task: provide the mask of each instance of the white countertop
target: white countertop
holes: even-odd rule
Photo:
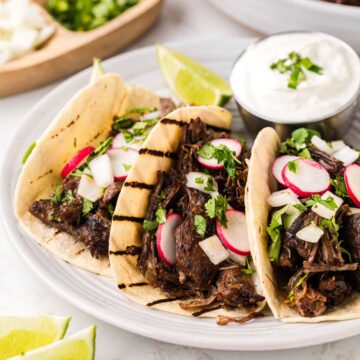
[[[266,352],[245,352],[241,353],[196,349],[166,344],[135,335],[110,326],[78,310],[58,297],[42,284],[39,280],[23,262],[12,246],[8,241],[2,225],[0,227],[0,314],[22,314],[26,315],[43,314],[69,315],[73,317],[69,331],[71,333],[94,323],[98,326],[96,359],[114,359],[118,360],[145,359],[163,360],[168,359],[206,360],[219,359],[252,359],[277,360],[282,357],[297,360],[310,358],[332,360],[345,359],[350,360],[360,358],[357,354],[360,350],[360,336],[337,342],[323,345],[294,350]],[[189,39],[206,39],[226,37],[257,36],[257,34],[222,15],[204,0],[166,0],[162,14],[157,24],[151,29],[149,33],[128,48],[132,49],[160,42],[165,42]],[[57,84],[53,84],[34,91],[0,100],[0,147],[4,149],[18,125],[19,121],[31,108],[38,101]]]

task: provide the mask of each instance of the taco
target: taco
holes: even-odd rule
[[[112,214],[117,198],[127,174],[138,155],[138,150],[153,126],[163,114],[175,108],[171,99],[162,99],[150,91],[134,86],[127,86],[118,75],[110,74],[100,76],[95,72],[89,85],[78,92],[66,105],[37,142],[35,147],[23,166],[17,185],[14,205],[17,218],[25,231],[41,245],[53,254],[70,263],[83,269],[103,275],[111,276],[108,255],[108,246]]]
[[[272,128],[266,128],[259,133],[252,149],[252,155],[249,167],[248,188],[246,199],[248,227],[252,257],[258,271],[265,298],[275,317],[287,322],[314,322],[360,318],[360,271],[359,267],[360,255],[360,167],[359,152],[347,145],[341,140],[330,142],[324,141],[316,130],[302,128],[295,130],[290,138],[281,143],[277,134]]]
[[[215,317],[221,315],[220,325],[230,321],[243,321],[258,316],[265,303],[252,268],[244,212],[245,208],[244,199],[247,170],[246,160],[247,154],[242,144],[229,133],[233,117],[227,110],[213,106],[180,108],[170,113],[155,126],[139,153],[139,157],[125,182],[114,213],[110,239],[110,262],[116,284],[121,292],[136,302],[154,308],[174,313],[196,316]]]

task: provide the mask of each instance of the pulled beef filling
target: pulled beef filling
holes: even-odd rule
[[[178,154],[178,159],[174,168],[167,172],[158,172],[157,183],[151,196],[146,215],[146,220],[153,221],[159,208],[165,209],[168,213],[172,211],[179,214],[183,217],[183,221],[177,228],[175,232],[176,250],[176,266],[170,266],[164,263],[157,252],[156,239],[156,229],[144,231],[142,252],[138,258],[138,265],[149,284],[162,290],[170,297],[187,298],[196,296],[198,299],[182,304],[185,309],[204,307],[216,302],[229,307],[253,307],[265,299],[257,293],[251,275],[244,274],[242,267],[231,260],[227,260],[218,265],[214,265],[200,247],[199,242],[210,236],[216,234],[216,221],[208,216],[205,210],[205,203],[210,199],[210,195],[186,186],[186,174],[193,171],[208,172],[218,183],[219,193],[226,196],[230,205],[237,209],[244,209],[244,194],[247,172],[243,155],[241,159],[241,165],[237,165],[238,180],[229,179],[228,175],[224,169],[217,170],[205,169],[197,160],[197,151],[208,141],[221,137],[229,137],[228,133],[217,133],[198,119],[184,127],[183,135]],[[196,214],[203,216],[207,221],[206,233],[201,237],[197,232],[194,223]]]
[[[96,258],[108,255],[109,239],[112,215],[119,194],[123,185],[123,181],[115,181],[105,189],[102,198],[91,204],[91,208],[84,213],[84,199],[77,194],[80,178],[71,174],[65,178],[60,186],[60,195],[58,200],[54,201],[54,193],[50,199],[42,199],[34,202],[29,209],[30,213],[49,226],[59,231],[63,231],[70,234],[78,241],[82,242],[89,249],[92,256]],[[170,98],[160,98],[160,117],[164,116],[175,109],[177,107]],[[108,136],[114,136],[119,133],[119,130],[112,129]],[[69,190],[72,197],[65,197]],[[130,120],[130,126],[134,124],[134,120]],[[128,113],[132,114],[132,110]],[[138,117],[138,113],[134,112]]]
[[[359,267],[360,257],[360,214],[349,215],[349,206],[353,206],[349,197],[343,197],[344,202],[337,211],[334,219],[336,223],[337,231],[327,226],[323,226],[323,219],[308,207],[300,214],[287,230],[282,232],[280,253],[274,264],[288,280],[285,287],[288,294],[287,304],[298,312],[301,316],[310,317],[319,316],[332,307],[343,303],[349,296],[353,290],[360,291],[360,271]],[[307,147],[313,159],[321,164],[329,173],[332,179],[344,175],[344,164],[332,156],[318,149],[313,144],[308,144]],[[298,231],[310,224],[314,224],[321,227],[324,233],[317,243],[313,243],[299,239],[296,235]],[[304,205],[308,199],[302,199]]]

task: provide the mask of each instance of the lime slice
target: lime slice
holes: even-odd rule
[[[29,352],[10,359],[13,360],[23,359],[32,360],[93,360],[95,356],[95,349],[96,327],[93,325],[65,339],[52,344]]]
[[[26,351],[32,350],[52,343],[64,337],[68,327],[71,317],[42,316],[32,317],[25,317],[5,316],[0,318],[0,360],[21,354]]]
[[[167,82],[172,90],[183,103],[194,105],[214,105],[223,106],[231,99],[232,95],[229,85],[220,77],[199,63],[182,54],[167,48],[161,45],[157,45],[157,52],[161,70]]]

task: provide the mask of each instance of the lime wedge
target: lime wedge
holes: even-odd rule
[[[4,317],[0,317],[0,360],[21,354],[26,351],[32,350],[52,343],[64,337],[71,319],[70,317],[43,316],[31,317],[2,316]]]
[[[30,360],[93,360],[95,356],[95,349],[96,327],[93,325],[63,340],[61,340],[52,344],[26,353],[22,355],[11,358],[11,360],[25,359]]]
[[[214,105],[223,106],[231,99],[232,95],[229,85],[220,77],[199,63],[180,53],[169,49],[161,45],[157,45],[157,54],[161,70],[168,84],[172,90],[183,103],[194,105]]]

